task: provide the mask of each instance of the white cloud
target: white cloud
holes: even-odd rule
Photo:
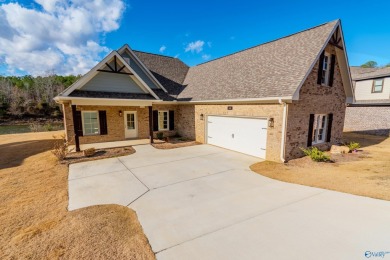
[[[207,44],[210,49],[212,46],[212,42],[208,41]]]
[[[43,8],[41,10],[24,7],[18,3],[0,4],[0,26],[1,30],[0,39],[0,60],[4,61],[9,71],[20,70],[33,75],[40,75],[48,71],[52,71],[59,74],[83,74],[96,64],[106,54],[111,50],[104,46],[99,39],[107,33],[118,29],[125,7],[123,0],[95,0],[91,1],[75,0],[34,0]]]
[[[209,60],[211,57],[211,55],[207,54],[203,54],[202,57],[203,60]]]
[[[165,51],[167,47],[164,45],[162,45],[159,50],[160,53],[164,53],[164,51]]]
[[[185,52],[187,52],[191,51],[193,54],[193,52],[200,53],[203,49],[204,43],[206,42],[199,40],[195,41],[197,42],[192,42],[188,44],[185,48]]]

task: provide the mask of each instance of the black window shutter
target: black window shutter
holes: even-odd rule
[[[307,147],[311,147],[312,145],[313,134],[314,120],[314,114],[310,114],[309,124],[308,133]]]
[[[79,136],[83,136],[82,119],[81,111],[75,111],[75,117],[74,128],[76,132],[75,134],[77,134]]]
[[[158,131],[158,112],[157,110],[153,110],[153,131]]]
[[[320,85],[321,85],[322,79],[322,72],[324,57],[324,51],[323,51],[320,56],[319,61],[318,73],[317,84]]]
[[[171,110],[169,112],[169,130],[174,130],[174,112],[175,111]]]
[[[334,75],[335,65],[336,56],[335,55],[331,55],[331,64],[330,69],[329,82],[329,86],[332,86],[333,84]]]
[[[329,142],[331,141],[331,135],[332,123],[333,119],[333,115],[332,113],[328,115],[328,121],[327,136],[326,141]]]
[[[100,135],[107,135],[108,133],[107,124],[106,111],[99,111],[99,119],[100,131]]]

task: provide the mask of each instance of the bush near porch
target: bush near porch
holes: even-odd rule
[[[386,200],[390,200],[390,138],[379,136],[366,135],[351,133],[344,133],[344,141],[348,142],[352,141],[360,143],[362,152],[345,154],[332,155],[332,159],[335,163],[314,162],[308,156],[301,158],[292,160],[285,164],[267,161],[255,164],[251,166],[251,170],[265,176],[282,181],[337,191],[364,196]]]

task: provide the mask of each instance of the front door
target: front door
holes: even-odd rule
[[[138,137],[138,133],[137,126],[138,128],[137,121],[137,112],[135,111],[125,111],[124,114],[125,135],[125,138],[136,138]]]

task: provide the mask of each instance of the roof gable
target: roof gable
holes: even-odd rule
[[[107,76],[107,78],[111,78],[111,80],[119,80],[121,89],[123,93],[124,88],[129,87],[128,93],[147,93],[151,95],[156,99],[160,99],[153,91],[140,77],[129,65],[118,52],[113,51],[108,55],[85,75],[72,85],[61,93],[60,92],[59,96],[70,96],[71,93],[76,90],[98,91],[115,92],[119,91],[116,89],[110,90],[111,85],[106,87],[101,80],[106,78],[103,74],[108,74],[115,73],[121,76],[113,77]],[[129,77],[128,82],[124,82],[127,75]],[[97,76],[101,81],[96,80],[92,80]],[[140,90],[137,89],[138,86]]]
[[[128,44],[123,45],[117,52],[121,55],[129,56],[131,60],[137,64],[135,67],[132,67],[134,71],[134,68],[141,75],[139,76],[145,75],[144,79],[150,82],[153,82],[153,86],[154,85],[161,89],[165,92],[168,92],[154,76],[141,60],[135,55],[133,51]]]

